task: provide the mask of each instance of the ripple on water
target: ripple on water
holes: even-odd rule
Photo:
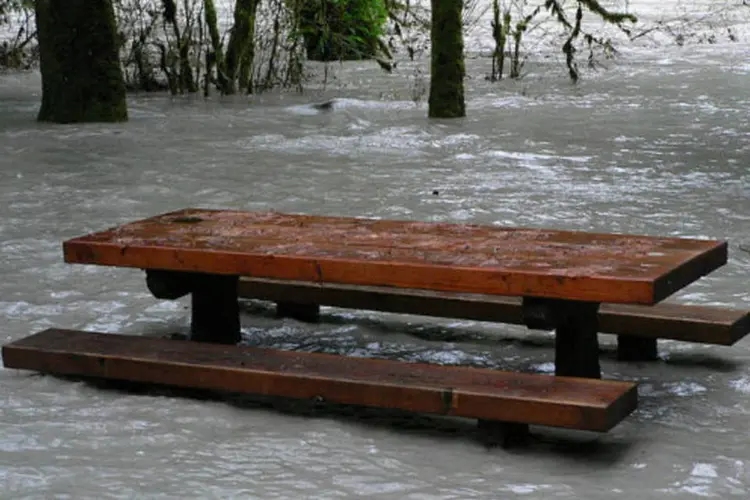
[[[748,82],[742,64],[733,66],[717,52],[710,58],[676,51],[631,62],[625,57],[573,87],[550,73],[515,83],[468,79],[469,117],[452,123],[425,120],[425,107],[399,97],[389,103],[377,95],[410,95],[411,80],[393,74],[386,82],[351,87],[331,113],[309,113],[308,95],[248,104],[247,100],[168,100],[133,97],[130,124],[77,127],[39,126],[30,117],[39,84],[16,83],[11,93],[24,98],[1,99],[0,156],[0,307],[4,341],[20,338],[39,328],[54,326],[157,335],[187,329],[187,301],[156,301],[146,292],[141,271],[63,265],[59,241],[138,217],[193,206],[449,221],[730,239],[750,243],[748,216]],[[170,393],[127,394],[70,381],[0,369],[4,400],[0,411],[0,497],[101,498],[107,497],[232,498],[338,498],[459,499],[521,496],[528,498],[629,498],[748,495],[750,452],[745,442],[750,350],[743,341],[728,349],[663,341],[661,362],[621,363],[614,361],[614,340],[602,340],[604,376],[640,382],[640,410],[605,436],[551,438],[548,430],[526,451],[485,450],[474,438],[472,422],[420,417],[403,420],[381,413],[312,416],[259,402],[178,398]],[[242,315],[243,341],[249,345],[443,364],[553,373],[553,337],[505,325],[324,309],[322,321],[314,325],[275,318],[270,309],[257,308]],[[732,245],[729,265],[678,295],[683,302],[748,308],[749,257]],[[356,78],[370,78],[367,67],[359,64]],[[469,62],[484,73],[486,59]]]

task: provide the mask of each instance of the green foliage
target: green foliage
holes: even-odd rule
[[[300,16],[299,30],[305,40],[308,59],[325,61],[369,59],[376,55],[378,47],[378,40],[384,33],[384,28],[388,15],[384,0],[303,0]]]
[[[342,18],[342,23],[352,27],[351,35],[357,35],[367,39],[372,39],[384,35],[384,25],[388,14],[383,0],[337,0],[344,12]]]

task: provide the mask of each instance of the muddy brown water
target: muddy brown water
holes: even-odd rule
[[[50,326],[152,335],[188,329],[187,302],[158,301],[148,294],[141,271],[63,265],[60,241],[138,218],[190,206],[456,222],[725,239],[731,243],[729,264],[668,300],[750,309],[750,244],[750,67],[741,48],[730,47],[628,56],[571,87],[557,68],[540,67],[524,81],[490,85],[478,76],[469,80],[467,119],[428,122],[424,104],[410,101],[412,81],[402,76],[383,77],[366,64],[338,69],[347,84],[302,95],[269,95],[248,99],[171,99],[163,95],[130,97],[131,121],[120,125],[52,126],[34,122],[40,94],[38,74],[0,75],[0,340],[5,343]],[[750,345],[746,339],[732,348],[661,342],[662,360],[652,363],[616,363],[613,338],[601,337],[604,376],[640,381],[640,409],[606,436],[537,429],[538,439],[526,448],[508,451],[484,447],[469,422],[337,409],[311,414],[303,407],[238,398],[188,398],[169,392],[128,393],[87,383],[0,369],[0,498],[209,498],[308,499],[631,498],[748,497],[750,488]],[[246,304],[242,318],[245,343],[281,348],[552,373],[552,336],[505,325],[328,309],[318,326],[276,319],[264,304]],[[322,114],[307,104],[337,97],[333,110]],[[475,76],[488,61],[472,60]]]

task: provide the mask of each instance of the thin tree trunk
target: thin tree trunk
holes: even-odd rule
[[[255,49],[255,25],[257,10],[260,0],[253,0],[252,11],[249,17],[247,39],[245,43],[245,49],[241,58],[239,72],[239,88],[245,90],[247,94],[253,94],[252,68],[254,63]]]
[[[110,0],[36,0],[35,6],[40,55],[40,65],[42,77],[42,103],[37,120],[62,123],[126,121],[128,117],[125,85],[119,58],[114,10]]]
[[[267,71],[265,79],[263,83],[263,89],[269,89],[273,87],[273,79],[275,75],[275,68],[274,63],[277,56],[278,47],[280,32],[280,25],[278,17],[274,20],[273,39],[270,52]]]
[[[465,117],[464,87],[463,82],[465,72],[463,54],[462,15],[462,0],[431,0],[432,10],[431,44],[431,78],[428,116],[434,118],[448,118]]]
[[[174,33],[178,52],[179,64],[179,92],[197,92],[197,87],[193,78],[192,70],[189,58],[189,47],[191,40],[190,34],[185,35],[181,32],[177,16],[177,3],[173,0],[163,0],[164,14],[165,18],[171,26]]]
[[[217,71],[216,80],[219,88],[223,89],[226,84],[225,82],[226,78],[223,72],[224,66],[224,59],[222,43],[218,28],[217,15],[215,5],[213,0],[204,0],[205,19],[211,41],[212,51],[206,54],[206,80],[204,90],[204,95],[208,96],[209,83],[214,65]]]

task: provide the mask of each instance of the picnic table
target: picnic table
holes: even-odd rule
[[[192,293],[192,339],[232,344],[241,340],[237,291],[239,276],[311,282],[377,286],[522,297],[524,322],[530,327],[556,330],[556,375],[600,377],[597,334],[599,304],[612,303],[653,305],[727,262],[727,243],[722,241],[462,224],[436,223],[225,210],[183,209],[66,241],[63,246],[65,262],[146,269],[149,288],[159,298],[175,298]]]
[[[191,294],[191,338],[199,343],[51,328],[2,347],[5,366],[64,374],[308,399],[477,418],[483,431],[508,443],[524,438],[533,424],[607,432],[637,407],[637,387],[633,382],[601,380],[598,351],[599,318],[631,318],[636,315],[630,310],[599,313],[600,304],[650,307],[727,262],[727,243],[721,241],[476,225],[383,220],[227,210],[183,209],[64,241],[64,260],[70,263],[145,269],[147,286],[156,298],[174,299]],[[536,328],[555,329],[555,376],[284,351],[231,345],[241,341],[238,294],[256,286],[282,303],[288,294],[287,308],[314,306],[298,298],[320,290],[314,297],[348,306],[379,302],[372,309],[406,311],[406,306],[438,315],[441,303],[447,305],[447,315],[472,317],[486,315],[489,307],[503,309],[498,316]],[[693,321],[712,320],[724,344],[745,336],[749,321],[743,312],[724,322],[698,310]],[[655,339],[627,338],[631,350],[655,348]],[[491,298],[521,298],[516,305]],[[655,324],[664,324],[663,311],[654,315]],[[707,337],[692,330],[690,336],[704,342]]]

